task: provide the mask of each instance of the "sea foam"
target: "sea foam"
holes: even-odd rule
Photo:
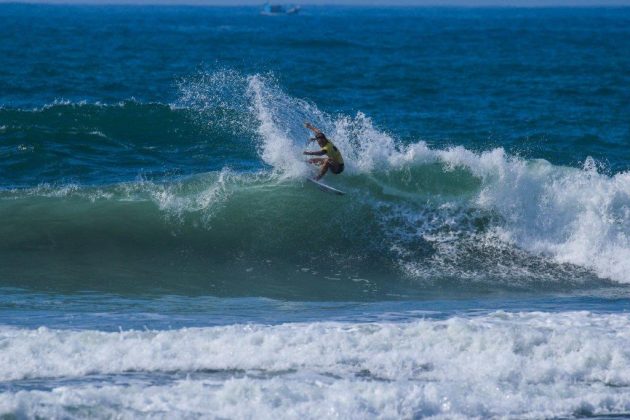
[[[454,317],[444,320],[420,320],[404,323],[368,323],[364,324],[324,322],[272,325],[239,325],[159,331],[137,331],[107,332],[1,328],[0,381],[5,390],[0,397],[0,412],[27,415],[60,415],[85,406],[101,406],[103,411],[89,413],[101,417],[121,408],[126,415],[159,415],[163,411],[225,416],[284,415],[309,417],[332,416],[356,418],[374,415],[386,417],[436,416],[440,418],[467,417],[539,417],[625,413],[630,412],[630,351],[630,316],[581,312],[551,313],[517,313],[497,312],[477,317]],[[90,383],[99,377],[124,374],[108,385],[97,387]]]

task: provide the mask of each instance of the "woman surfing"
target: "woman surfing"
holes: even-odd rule
[[[326,155],[328,157],[313,158],[308,160],[309,163],[317,165],[321,167],[319,174],[313,179],[318,181],[326,174],[329,168],[334,174],[339,174],[343,172],[344,168],[344,163],[342,155],[336,146],[317,128],[308,122],[306,122],[305,127],[315,133],[315,137],[308,140],[311,141],[316,140],[321,149],[318,151],[304,151],[303,155],[322,156]]]

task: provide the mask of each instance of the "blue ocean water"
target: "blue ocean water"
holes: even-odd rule
[[[630,8],[403,8],[305,7],[297,16],[260,16],[256,7],[67,6],[0,4],[0,387],[0,414],[19,417],[101,418],[119,417],[562,418],[630,415],[630,153]],[[327,174],[324,181],[348,193],[342,197],[325,194],[304,181],[313,173],[301,153],[308,147],[305,120],[321,128],[342,151],[347,167],[342,175]]]

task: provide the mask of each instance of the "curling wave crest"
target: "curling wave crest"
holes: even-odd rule
[[[373,183],[384,195],[395,196],[400,207],[424,200],[450,208],[454,206],[491,212],[501,220],[488,230],[502,240],[534,254],[548,256],[560,263],[569,263],[594,270],[600,277],[630,283],[630,173],[626,172],[610,176],[598,172],[598,163],[589,157],[581,168],[555,166],[544,160],[528,160],[508,155],[500,148],[476,153],[461,146],[435,150],[422,141],[405,144],[375,127],[370,119],[360,112],[354,117],[329,115],[319,110],[315,104],[286,94],[272,78],[259,75],[245,77],[233,72],[220,72],[193,85],[197,93],[207,90],[213,93],[212,100],[202,103],[217,106],[216,98],[221,96],[221,107],[249,110],[255,122],[261,159],[285,177],[302,177],[309,173],[301,154],[306,133],[301,127],[304,120],[312,121],[326,132],[344,153],[350,179],[363,178],[367,184]],[[217,93],[240,84],[245,94],[236,96],[230,88],[231,97],[246,98],[244,102],[234,103]],[[432,190],[426,175],[442,177],[439,190]],[[439,164],[439,174],[430,174],[416,169]],[[404,212],[407,218],[415,219],[423,211],[413,207]],[[459,179],[448,179],[452,172],[464,171],[465,175]],[[339,177],[340,184],[352,189],[352,180],[344,185],[343,177]],[[364,197],[369,194],[356,188],[355,194]],[[421,230],[418,235],[428,238]]]

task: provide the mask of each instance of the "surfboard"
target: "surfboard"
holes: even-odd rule
[[[325,184],[319,181],[317,181],[311,178],[307,178],[307,180],[311,182],[317,186],[317,187],[323,191],[334,194],[340,195],[344,195],[346,193]]]

